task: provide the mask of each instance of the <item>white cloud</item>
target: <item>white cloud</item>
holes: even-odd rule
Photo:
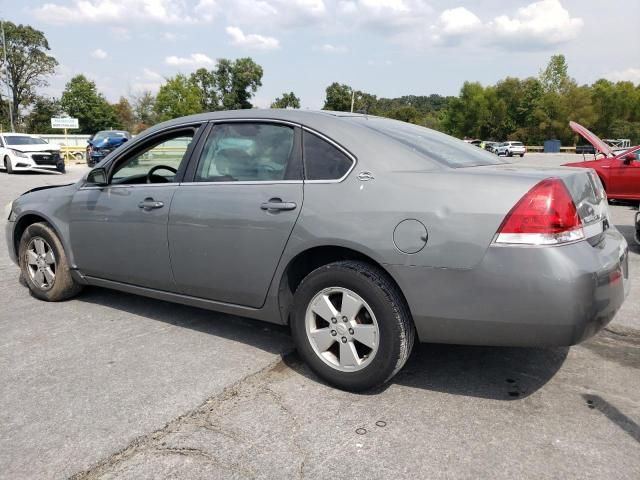
[[[636,84],[640,84],[640,68],[631,67],[621,70],[611,71],[604,75],[607,79],[614,81],[630,81]]]
[[[278,49],[280,45],[276,38],[255,34],[245,34],[240,28],[233,26],[228,26],[226,29],[227,34],[231,37],[231,44],[238,46],[252,49],[267,50]]]
[[[314,51],[326,53],[346,53],[348,50],[346,46],[329,44],[327,43],[322,45],[313,47]]]
[[[463,37],[479,30],[482,26],[481,20],[473,13],[463,7],[444,10],[440,15],[437,24],[433,29],[437,32],[433,36],[434,42],[451,45],[459,43]]]
[[[339,17],[347,18],[351,24],[359,24],[376,31],[387,32],[392,32],[411,27],[423,27],[433,14],[433,10],[424,0],[340,0],[337,6],[337,13]]]
[[[227,18],[229,22],[238,25],[245,25],[258,26],[262,29],[266,27],[307,27],[325,18],[328,13],[328,9],[323,0],[228,0],[226,6]]]
[[[128,23],[138,21],[172,24],[179,23],[193,23],[197,20],[189,13],[182,0],[73,0],[70,5],[66,5],[55,3],[46,3],[42,6],[34,10],[35,17],[44,22],[56,24],[83,23]]]
[[[563,7],[559,0],[541,0],[519,9],[514,17],[503,15],[495,18],[489,25],[497,42],[505,46],[522,46],[535,48],[554,45],[566,42],[577,37],[581,30],[584,22],[581,18],[572,18],[568,10]]]
[[[219,12],[220,6],[216,0],[199,0],[199,1],[194,10],[197,16],[203,20],[207,22],[211,22],[217,16]]]
[[[134,77],[134,81],[132,85],[132,90],[135,92],[151,91],[149,92],[155,93],[159,90],[160,86],[165,82],[165,78],[160,74],[148,68],[143,68],[142,74]]]
[[[500,15],[490,21],[484,22],[474,13],[463,7],[459,7],[443,11],[440,15],[436,24],[431,26],[432,33],[431,37],[434,43],[442,45],[457,45],[465,41],[470,44],[477,45],[492,45],[507,49],[532,50],[544,48],[564,43],[577,37],[581,30],[583,25],[582,19],[573,17],[562,5],[559,0],[541,0],[518,9],[514,16]]]
[[[166,65],[175,66],[198,67],[202,67],[209,66],[215,64],[215,61],[205,54],[201,53],[193,53],[187,57],[169,56],[165,58]]]
[[[98,48],[91,52],[91,56],[94,58],[99,59],[106,59],[108,56],[107,52],[102,49]]]

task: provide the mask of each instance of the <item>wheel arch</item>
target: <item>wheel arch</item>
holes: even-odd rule
[[[29,212],[22,215],[16,220],[16,224],[13,230],[13,250],[16,258],[19,258],[19,249],[20,241],[25,230],[31,225],[37,223],[46,223],[50,228],[54,230],[65,250],[65,254],[70,258],[64,240],[58,229],[53,222],[52,222],[42,214]]]
[[[335,245],[324,245],[307,248],[290,259],[279,279],[278,292],[278,303],[282,324],[289,325],[289,316],[294,295],[298,287],[304,278],[315,269],[333,262],[344,260],[360,260],[375,266],[387,275],[390,280],[397,288],[404,302],[408,305],[406,298],[399,284],[390,272],[382,264],[366,254],[352,248]]]

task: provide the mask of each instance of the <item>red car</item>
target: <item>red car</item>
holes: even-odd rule
[[[583,126],[574,122],[570,122],[570,127],[593,145],[596,153],[594,159],[565,164],[562,166],[589,168],[594,169],[599,177],[606,191],[608,198],[624,200],[640,200],[640,145],[633,147],[616,155],[610,146]]]

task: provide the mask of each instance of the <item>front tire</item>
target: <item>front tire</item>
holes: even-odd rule
[[[62,245],[57,235],[47,223],[34,223],[26,228],[21,238],[19,248],[19,261],[23,278],[33,295],[37,298],[47,301],[61,301],[71,298],[79,293],[83,287],[73,280],[66,255]]]
[[[338,388],[350,391],[363,391],[385,383],[400,370],[408,358],[414,344],[415,330],[409,309],[401,293],[385,272],[368,263],[360,261],[340,261],[317,268],[304,278],[294,296],[291,320],[292,335],[301,356],[318,376]]]
[[[9,156],[5,156],[4,159],[4,164],[6,171],[8,174],[12,174],[13,172],[13,170],[11,160]]]

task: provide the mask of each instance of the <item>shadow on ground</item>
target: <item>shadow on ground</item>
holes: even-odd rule
[[[271,353],[286,353],[293,350],[288,328],[281,326],[259,321],[163,301],[112,290],[95,287],[88,287],[77,297],[77,301],[103,306],[172,325],[193,330],[243,343]]]
[[[546,384],[561,367],[568,353],[568,348],[543,349],[527,348],[476,347],[454,345],[416,344],[412,355],[402,371],[394,378],[393,383],[423,389],[459,395],[506,400],[514,400],[528,396]],[[100,305],[169,324],[244,343],[269,352],[285,354],[285,362],[289,367],[313,381],[320,381],[296,355],[286,355],[294,350],[287,328],[262,322],[124,293],[97,288],[88,288],[78,297],[78,301]],[[368,393],[375,394],[382,392],[383,388]]]

